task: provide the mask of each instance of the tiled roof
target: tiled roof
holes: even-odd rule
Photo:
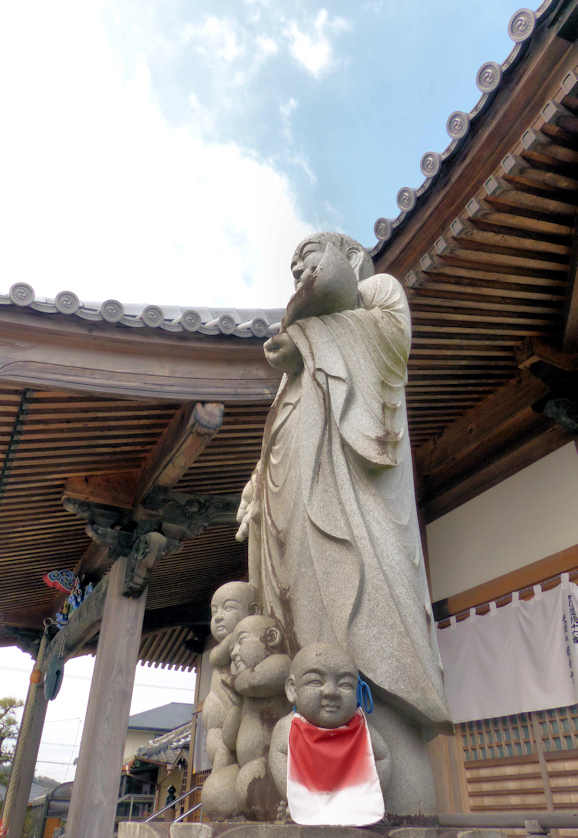
[[[171,731],[180,726],[186,724],[190,725],[194,709],[194,705],[189,703],[183,703],[173,702],[162,706],[130,716],[128,723],[128,730],[146,730]]]
[[[452,112],[446,121],[446,129],[451,141],[443,152],[427,151],[421,158],[420,167],[425,179],[418,188],[404,187],[397,192],[397,204],[401,213],[394,219],[378,218],[374,225],[374,232],[378,242],[371,251],[372,258],[379,257],[385,248],[423,200],[444,169],[451,165],[451,160],[463,145],[471,130],[506,81],[509,73],[525,53],[533,35],[545,21],[549,13],[559,5],[560,0],[545,0],[535,12],[525,8],[520,9],[512,15],[508,24],[508,34],[514,42],[514,46],[507,58],[500,64],[492,61],[484,62],[476,74],[476,84],[481,93],[479,100],[468,114],[460,110]]]
[[[191,721],[161,736],[156,737],[137,751],[136,758],[156,762],[171,764],[177,759],[180,752],[184,749],[189,748],[191,735]]]
[[[74,292],[62,291],[53,299],[37,298],[33,289],[29,284],[20,282],[13,284],[8,293],[0,296],[0,305],[14,305],[46,314],[74,316],[87,321],[114,324],[135,328],[145,327],[176,333],[198,333],[206,335],[231,335],[242,338],[264,338],[278,331],[284,309],[186,308],[172,306],[162,307],[155,305],[124,305],[116,299],[108,299],[101,303],[82,303]]]

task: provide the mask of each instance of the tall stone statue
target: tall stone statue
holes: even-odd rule
[[[242,495],[237,539],[249,538],[249,580],[257,588],[262,612],[275,618],[283,628],[292,656],[311,641],[336,644],[346,651],[371,685],[376,705],[373,721],[392,751],[392,779],[384,794],[387,810],[405,814],[435,810],[435,794],[423,733],[449,719],[443,691],[441,664],[426,581],[416,509],[404,390],[411,337],[410,313],[403,288],[393,276],[373,273],[373,263],[361,245],[344,235],[322,232],[299,244],[290,263],[297,290],[288,304],[281,331],[263,346],[268,363],[285,372],[265,426],[261,457]]]

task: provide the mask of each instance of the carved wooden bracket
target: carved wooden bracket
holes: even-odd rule
[[[210,526],[218,524],[233,524],[240,501],[240,496],[236,494],[226,495],[201,495],[173,492],[158,486],[146,496],[136,514],[137,520],[158,521],[164,534],[177,538],[191,538],[199,535]]]
[[[142,595],[148,584],[154,565],[161,556],[179,546],[179,542],[174,541],[157,532],[152,532],[141,536],[136,540],[128,557],[125,576],[123,592],[124,596],[136,598]]]
[[[133,515],[125,509],[64,496],[63,503],[65,509],[87,521],[87,532],[94,541],[107,547],[113,559],[129,554],[138,538],[147,533],[160,532],[168,538],[174,540],[196,537],[211,525],[234,523],[240,499],[239,495],[202,495],[179,493],[158,486],[148,494]]]

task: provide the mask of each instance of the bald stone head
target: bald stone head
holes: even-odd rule
[[[258,610],[257,593],[253,585],[247,582],[239,581],[233,581],[223,585],[214,593],[211,603],[211,634],[219,643],[232,633],[237,624],[249,615],[256,614]]]
[[[297,289],[317,270],[328,244],[333,245],[350,263],[356,275],[358,281],[369,277],[375,273],[372,259],[362,245],[350,237],[340,233],[324,232],[311,235],[300,243],[295,250],[291,262],[291,268]]]
[[[313,643],[300,650],[292,662],[290,674],[285,687],[288,700],[296,706],[296,710],[310,723],[323,728],[335,728],[347,723],[355,714],[357,706],[357,692],[358,670],[348,654],[336,645]]]
[[[252,669],[272,654],[285,653],[285,641],[284,636],[275,618],[263,615],[247,616],[237,624],[232,635],[231,671],[234,676],[245,669]]]

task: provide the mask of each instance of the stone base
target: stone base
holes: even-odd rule
[[[177,824],[162,823],[156,824],[134,823],[119,823],[118,838],[208,838],[506,838],[506,832],[490,829],[481,829],[462,831],[455,829],[441,829],[431,824],[433,819],[423,818],[423,825],[403,826],[382,822],[369,827],[302,826],[295,824],[244,822],[216,822],[187,824],[183,823]]]
[[[153,823],[149,824],[141,822],[120,822],[118,829],[118,838],[170,838],[171,823],[167,822],[164,823],[160,822],[156,824]]]

